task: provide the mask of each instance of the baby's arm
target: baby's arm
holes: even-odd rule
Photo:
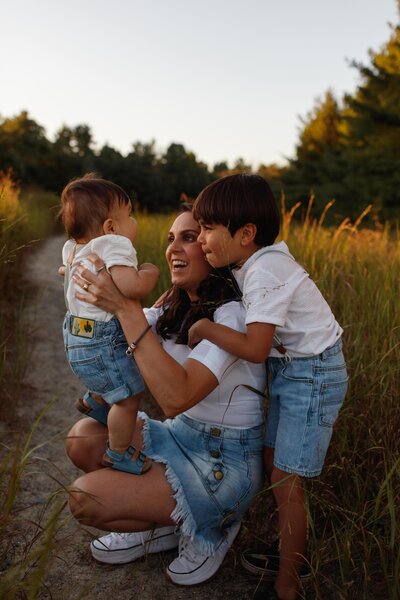
[[[112,278],[114,282],[123,295],[132,299],[142,299],[145,297],[152,291],[156,284],[159,276],[159,269],[154,265],[150,263],[143,263],[137,271],[134,267],[115,265],[109,269]]]
[[[269,355],[272,345],[273,338],[275,330],[275,325],[267,323],[252,323],[247,326],[245,334],[232,329],[224,325],[215,323],[205,318],[198,321],[189,329],[189,346],[193,348],[201,339],[206,339],[233,355],[248,361],[258,363],[263,362]]]

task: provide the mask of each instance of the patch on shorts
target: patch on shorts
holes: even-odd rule
[[[93,338],[94,332],[95,320],[88,319],[76,317],[71,317],[71,334],[75,336],[87,338]]]

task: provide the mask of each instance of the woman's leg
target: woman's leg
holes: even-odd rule
[[[87,417],[75,423],[71,429],[66,440],[66,451],[71,461],[79,468],[86,472],[91,472],[104,467],[102,461],[106,446],[106,442],[108,438],[108,429],[97,421],[91,418]],[[135,448],[142,449],[143,443],[142,434],[143,422],[140,418],[136,423],[132,444]]]
[[[71,429],[66,440],[66,451],[71,461],[79,468],[86,472],[90,472],[103,468],[102,461],[106,446],[106,442],[108,438],[108,431],[106,427],[94,419],[87,417],[75,423]]]
[[[70,488],[70,508],[73,515],[83,524],[110,531],[143,531],[152,528],[155,524],[168,525],[174,524],[170,516],[176,505],[171,488],[166,478],[164,465],[154,463],[152,469],[146,474],[139,476],[119,472],[112,469],[104,469],[85,474],[73,483]]]

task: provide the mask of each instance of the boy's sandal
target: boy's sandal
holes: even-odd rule
[[[96,420],[102,424],[107,426],[107,421],[109,410],[108,404],[101,404],[92,398],[89,392],[86,392],[83,398],[79,398],[75,403],[75,407],[79,412]]]
[[[107,441],[106,453],[104,454],[102,462],[104,466],[110,467],[116,470],[137,475],[142,475],[151,469],[153,460],[139,450],[130,445],[124,453],[121,453],[111,450]]]
[[[246,570],[256,575],[262,575],[264,579],[274,579],[278,576],[279,568],[279,545],[277,540],[271,546],[246,549],[241,555],[241,564]],[[303,583],[311,578],[311,568],[309,563],[304,561],[300,575],[300,579]]]

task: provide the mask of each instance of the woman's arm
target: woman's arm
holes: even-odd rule
[[[276,325],[265,323],[252,323],[247,326],[245,334],[224,325],[213,322],[205,318],[196,322],[189,330],[189,346],[193,347],[203,339],[206,339],[233,355],[250,362],[259,363],[264,361],[268,358],[271,348]]]
[[[182,365],[178,363],[163,349],[155,336],[150,331],[140,341],[134,352],[134,358],[149,389],[167,417],[171,417],[183,412],[203,399],[218,385],[218,380],[212,372],[198,361],[189,359]],[[115,314],[120,322],[128,343],[134,342],[143,332],[147,326],[147,321],[139,302],[125,297],[114,284],[105,269],[96,275],[83,267],[78,267],[78,271],[83,279],[74,276],[76,283],[81,286],[86,282],[91,283],[86,293],[76,293],[78,298],[95,305]],[[103,261],[93,254],[90,259],[98,270],[103,265]]]

